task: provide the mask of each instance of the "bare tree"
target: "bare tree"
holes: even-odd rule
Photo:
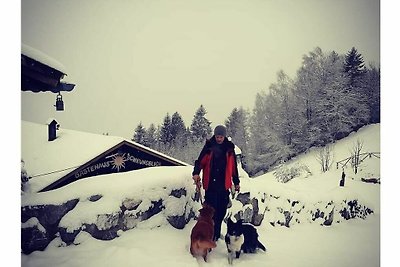
[[[325,172],[329,170],[332,164],[333,160],[333,146],[331,145],[327,145],[324,147],[320,148],[316,157],[321,166],[322,173],[323,172]]]
[[[354,170],[354,173],[357,174],[360,163],[360,153],[363,147],[363,141],[359,139],[357,139],[357,140],[353,145],[353,147],[351,151],[351,155],[352,159],[351,163]]]

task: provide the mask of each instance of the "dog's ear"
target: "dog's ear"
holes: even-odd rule
[[[214,207],[213,207],[210,205],[208,205],[208,207],[214,215],[215,211]]]
[[[204,204],[203,202],[202,209],[203,210],[209,209],[210,205],[207,205],[209,204],[205,202]]]

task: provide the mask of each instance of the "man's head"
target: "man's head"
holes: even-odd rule
[[[217,125],[214,130],[214,134],[216,141],[218,144],[222,144],[226,136],[227,130],[226,132],[226,127],[222,125]]]

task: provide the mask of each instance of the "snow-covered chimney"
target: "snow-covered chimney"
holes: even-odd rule
[[[50,118],[47,122],[46,124],[48,125],[48,141],[52,141],[56,139],[57,138],[56,133],[57,130],[59,125],[58,124],[56,120],[52,118]]]

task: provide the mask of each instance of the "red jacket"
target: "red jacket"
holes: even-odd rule
[[[209,185],[213,153],[211,149],[213,145],[217,145],[214,136],[209,140],[207,140],[198,158],[195,162],[194,169],[192,175],[199,174],[202,169],[203,171],[202,179],[204,189],[207,190]],[[222,145],[226,148],[226,157],[225,180],[225,190],[231,189],[232,183],[232,178],[234,184],[237,185],[240,183],[238,176],[238,172],[237,168],[236,157],[234,150],[234,144],[230,141],[225,138],[225,139]]]

